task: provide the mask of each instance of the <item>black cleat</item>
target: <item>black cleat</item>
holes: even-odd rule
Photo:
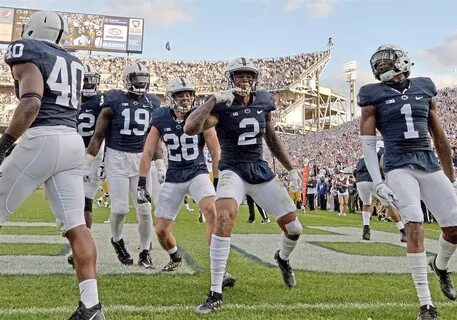
[[[67,259],[67,262],[72,266],[73,270],[75,267],[73,255],[69,255]]]
[[[172,258],[162,269],[162,271],[167,272],[171,272],[175,271],[181,267],[182,263],[182,257],[178,257],[180,258],[173,260]]]
[[[364,225],[363,230],[362,239],[364,240],[368,240],[366,241],[370,240],[371,236],[370,229],[369,225]]]
[[[154,269],[154,265],[152,261],[152,259],[150,255],[149,250],[144,250],[139,253],[139,257],[138,264],[139,265],[147,269]]]
[[[206,300],[200,305],[195,309],[195,312],[201,314],[207,314],[213,312],[222,307],[222,295],[223,294],[212,291],[210,291],[208,296]]]
[[[129,265],[133,264],[133,260],[125,247],[125,244],[123,238],[116,242],[115,243],[111,237],[111,244],[112,244],[117,255],[119,260],[122,264]]]
[[[231,288],[235,286],[236,280],[232,275],[225,271],[224,274],[222,284],[222,289],[229,287]]]
[[[452,282],[449,276],[449,272],[446,271],[448,270],[441,270],[436,267],[436,257],[438,256],[436,256],[429,261],[429,265],[434,272],[435,272],[439,279],[441,290],[446,297],[451,300],[456,300],[457,296],[456,292],[452,284]]]
[[[279,254],[280,250],[279,250],[275,253],[274,258],[277,262],[279,268],[282,273],[284,282],[288,287],[295,287],[296,285],[296,281],[294,273],[289,263],[289,260],[284,260],[280,258]]]
[[[80,301],[79,306],[69,319],[70,320],[105,320],[105,317],[103,313],[101,304],[100,303],[90,308],[86,308],[84,304]]]
[[[420,307],[420,310],[417,320],[432,320],[437,318],[438,314],[436,308],[430,305],[424,305]]]
[[[400,230],[401,235],[401,239],[399,240],[403,243],[406,243],[407,241],[406,233],[404,228]]]

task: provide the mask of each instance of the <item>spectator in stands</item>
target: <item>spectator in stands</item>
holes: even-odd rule
[[[327,198],[328,186],[326,182],[325,183],[325,178],[324,176],[320,176],[319,178],[319,182],[317,184],[317,191],[318,201],[318,205],[321,210],[327,210]]]

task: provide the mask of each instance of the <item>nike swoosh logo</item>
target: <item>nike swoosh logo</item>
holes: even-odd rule
[[[415,99],[418,100],[422,99],[424,97],[422,96],[416,96]]]
[[[91,320],[95,319],[96,315],[97,317],[98,311],[90,318],[88,319]]]
[[[258,112],[257,110],[257,114],[259,114],[263,112],[263,110],[259,110]]]

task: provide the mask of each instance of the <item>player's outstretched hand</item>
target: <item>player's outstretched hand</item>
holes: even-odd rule
[[[213,94],[216,100],[216,104],[225,102],[226,106],[228,107],[232,105],[234,98],[234,93],[238,92],[241,90],[238,88],[231,88],[226,90],[214,93]]]

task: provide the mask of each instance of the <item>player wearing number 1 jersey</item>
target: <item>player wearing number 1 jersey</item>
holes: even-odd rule
[[[222,307],[222,283],[230,248],[231,233],[238,209],[244,198],[245,194],[249,194],[261,207],[275,216],[278,224],[283,231],[279,248],[274,257],[282,273],[285,284],[290,287],[296,286],[294,274],[289,264],[289,257],[296,245],[303,228],[295,215],[295,206],[281,182],[274,175],[267,162],[263,160],[262,143],[264,138],[270,150],[289,172],[291,181],[301,180],[298,172],[293,169],[293,164],[279,139],[275,133],[271,113],[275,108],[272,94],[263,90],[255,90],[259,71],[252,61],[241,57],[228,63],[226,74],[230,89],[213,94],[206,103],[191,113],[187,119],[184,130],[188,134],[196,134],[215,125],[221,148],[220,172],[216,198],[217,220],[215,232],[212,237],[210,249],[211,261],[211,287],[209,295],[205,302],[196,308],[197,313],[208,313]]]
[[[434,97],[437,93],[434,83],[428,78],[409,78],[411,63],[405,51],[393,45],[381,45],[373,55],[370,61],[373,73],[380,83],[371,84],[361,87],[358,97],[358,103],[362,108],[360,128],[365,163],[372,178],[377,196],[384,204],[397,207],[406,228],[407,242],[407,256],[420,304],[419,320],[436,319],[437,313],[432,303],[427,276],[427,259],[424,244],[423,216],[420,201],[422,200],[434,215],[442,230],[439,240],[438,254],[430,261],[430,265],[439,278],[442,292],[448,298],[454,301],[457,297],[447,270],[449,260],[457,248],[457,197],[455,191],[457,184],[453,169],[450,145],[437,114],[437,104]],[[386,184],[382,181],[376,150],[376,129],[380,130],[385,144],[384,167],[386,174]],[[439,164],[431,145],[430,136],[431,134],[440,162]]]
[[[160,101],[156,96],[147,93],[150,82],[149,71],[145,66],[139,63],[133,63],[126,66],[123,72],[124,85],[128,92],[114,90],[102,95],[100,104],[101,110],[96,125],[95,132],[87,149],[86,162],[87,169],[98,152],[105,135],[107,140],[107,147],[105,159],[106,176],[110,186],[111,204],[110,222],[112,234],[111,242],[120,262],[127,265],[133,264],[133,260],[125,246],[123,235],[123,227],[126,215],[129,211],[129,190],[133,197],[137,213],[138,227],[140,242],[140,251],[138,264],[146,268],[153,268],[149,253],[152,236],[152,224],[151,207],[149,203],[137,204],[137,189],[140,159],[148,129],[151,116],[154,110],[160,107]],[[156,158],[162,157],[161,148],[157,148]],[[148,179],[149,185],[150,189],[150,179]]]
[[[96,248],[90,232],[86,226],[83,213],[84,205],[84,194],[82,170],[84,163],[84,143],[76,128],[76,121],[83,81],[83,66],[79,59],[68,53],[62,46],[68,33],[67,24],[60,15],[49,11],[39,11],[31,16],[22,29],[22,39],[9,44],[4,60],[11,68],[16,94],[20,101],[6,131],[0,139],[0,226],[35,189],[43,184],[49,202],[58,223],[71,245],[80,289],[80,304],[70,320],[105,320],[98,298],[96,275]],[[23,137],[9,156],[5,159],[5,154],[9,147],[21,136]]]
[[[209,242],[215,229],[215,191],[209,177],[203,150],[205,142],[215,162],[216,171],[220,155],[219,145],[214,127],[196,135],[189,135],[184,132],[183,128],[187,117],[195,101],[195,91],[192,84],[188,79],[181,77],[171,78],[167,88],[167,96],[170,102],[170,106],[161,108],[155,112],[151,120],[151,128],[145,144],[140,166],[140,177],[138,187],[138,202],[150,202],[150,197],[145,187],[146,177],[149,171],[151,160],[160,139],[165,143],[168,151],[168,167],[164,184],[159,194],[156,212],[157,219],[156,224],[156,232],[160,245],[170,254],[170,261],[163,269],[163,271],[173,271],[179,268],[181,264],[182,256],[177,247],[176,240],[171,232],[185,194],[189,193],[198,204],[206,219],[207,238]]]

